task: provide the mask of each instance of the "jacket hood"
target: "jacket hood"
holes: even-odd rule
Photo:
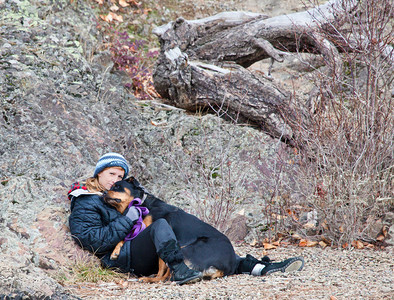
[[[70,201],[71,199],[71,210],[73,206],[73,200],[78,197],[82,195],[97,195],[101,196],[103,194],[100,192],[90,192],[85,185],[85,184],[78,182],[76,182],[72,184],[70,189],[67,194],[69,199]]]

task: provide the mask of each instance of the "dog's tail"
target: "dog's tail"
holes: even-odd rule
[[[209,280],[212,279],[219,278],[224,276],[224,272],[212,266],[207,269],[203,271],[203,279]]]
[[[203,270],[202,271],[204,280],[210,280],[212,279],[224,277],[224,272],[216,268],[216,267],[211,266]],[[193,264],[188,260],[185,260],[186,265],[190,268],[195,270],[199,268],[194,268]]]

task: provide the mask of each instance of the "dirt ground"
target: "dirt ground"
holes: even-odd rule
[[[394,247],[389,247],[382,251],[370,250],[344,250],[322,249],[317,247],[305,248],[291,246],[278,248],[267,253],[270,258],[278,261],[293,256],[303,256],[305,260],[305,266],[301,272],[287,273],[276,273],[263,277],[257,277],[246,275],[236,275],[209,281],[204,281],[190,285],[178,286],[172,283],[147,284],[137,282],[136,278],[123,282],[114,283],[84,284],[66,287],[71,293],[83,299],[206,299],[342,299],[392,299],[394,292],[394,265],[393,261]],[[260,257],[264,254],[262,248],[256,248],[249,246],[236,247],[237,253],[241,255],[250,254]]]

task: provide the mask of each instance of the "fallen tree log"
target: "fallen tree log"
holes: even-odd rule
[[[338,49],[319,32],[323,28],[341,21],[340,15],[353,9],[358,1],[346,0],[336,0],[304,12],[270,18],[263,15],[244,12],[227,12],[203,19],[189,21],[179,18],[175,21],[157,28],[154,33],[159,37],[161,48],[153,76],[156,90],[174,105],[189,110],[194,110],[207,107],[242,122],[247,121],[258,126],[272,136],[292,144],[293,136],[292,124],[297,124],[301,116],[296,117],[291,104],[291,93],[276,86],[273,81],[266,77],[249,71],[247,67],[260,60],[268,58],[279,62],[283,62],[283,56],[290,52],[299,52],[320,53],[336,65],[337,70],[343,66],[338,54]]]
[[[165,59],[169,60],[165,67],[170,69],[165,70],[168,76],[165,80],[169,82],[165,91],[161,90],[161,95],[167,95],[173,105],[192,111],[202,107],[207,107],[238,122],[247,122],[257,125],[271,135],[290,142],[291,130],[284,121],[281,111],[280,104],[285,102],[289,96],[269,82],[263,82],[262,78],[235,64],[229,64],[222,67],[197,61],[190,61],[185,54],[181,52],[179,48],[175,48],[168,51]]]

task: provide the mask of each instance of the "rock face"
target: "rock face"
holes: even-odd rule
[[[283,161],[287,162],[287,155],[282,145],[251,128],[234,126],[214,116],[191,116],[178,109],[171,109],[156,102],[138,101],[122,87],[129,80],[124,74],[113,71],[109,53],[100,50],[101,42],[100,34],[96,29],[96,18],[87,1],[50,0],[34,1],[0,0],[0,138],[1,142],[0,153],[0,295],[18,295],[25,298],[70,297],[53,276],[60,267],[70,265],[81,250],[72,241],[68,228],[69,202],[66,196],[67,190],[73,181],[84,179],[93,173],[95,163],[102,154],[111,151],[122,153],[131,164],[131,173],[157,196],[193,211],[195,202],[209,197],[210,185],[205,182],[225,176],[223,165],[231,166],[232,181],[238,185],[232,188],[238,203],[243,202],[248,216],[259,216],[261,209],[257,211],[253,208],[262,205],[268,189],[275,184],[272,168],[277,166],[279,152]],[[245,234],[234,237],[241,240]]]

